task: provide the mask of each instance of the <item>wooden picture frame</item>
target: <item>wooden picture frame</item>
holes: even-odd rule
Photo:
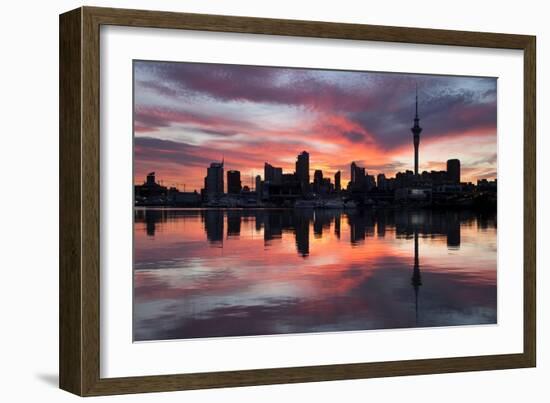
[[[60,337],[60,388],[78,395],[86,396],[287,383],[306,382],[392,376],[533,367],[536,362],[535,259],[536,229],[535,205],[536,193],[535,133],[536,89],[536,42],[534,36],[318,22],[102,8],[82,7],[60,15]],[[524,234],[523,257],[524,302],[523,353],[496,355],[282,368],[115,378],[100,378],[100,285],[99,268],[100,228],[99,115],[100,25],[112,25],[209,31],[377,41],[524,50]]]

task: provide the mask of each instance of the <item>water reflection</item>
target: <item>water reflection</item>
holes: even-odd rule
[[[350,330],[496,323],[496,215],[470,211],[388,210],[367,211],[305,210],[135,209],[134,263],[135,289],[134,336],[136,340],[145,340]]]
[[[416,231],[414,234],[414,259],[413,272],[411,280],[411,283],[414,289],[415,295],[415,324],[418,324],[418,298],[419,288],[422,284],[421,279],[419,259],[418,233],[417,231]]]

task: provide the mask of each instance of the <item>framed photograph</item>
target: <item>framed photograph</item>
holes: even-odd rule
[[[83,7],[60,15],[60,388],[84,396],[532,367],[536,364],[535,285],[535,36]]]

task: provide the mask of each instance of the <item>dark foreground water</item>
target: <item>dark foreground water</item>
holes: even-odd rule
[[[483,324],[496,324],[497,293],[496,284],[496,215],[467,211],[453,212],[391,210],[372,212],[332,210],[232,210],[136,209],[134,231],[134,337],[135,341],[233,336]]]

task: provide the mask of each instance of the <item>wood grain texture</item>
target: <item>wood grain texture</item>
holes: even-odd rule
[[[82,355],[83,347],[81,337],[82,312],[81,299],[82,269],[80,264],[81,258],[81,174],[81,112],[82,108],[80,87],[81,83],[81,10],[75,10],[60,16],[59,89],[60,94],[59,113],[59,123],[60,137],[59,141],[60,187],[59,224],[60,228],[59,251],[60,270],[59,275],[59,323],[60,329],[59,352],[60,388],[77,394],[82,394],[81,384],[82,370]]]
[[[82,280],[83,284],[82,293],[82,342],[84,347],[82,353],[83,358],[82,387],[84,394],[88,394],[94,387],[99,377],[100,359],[100,257],[100,153],[99,104],[100,73],[99,62],[99,26],[90,15],[87,9],[83,7],[82,12],[82,67],[82,96],[83,108],[81,112],[82,116],[82,232]]]
[[[536,105],[535,36],[470,32],[272,19],[83,7],[60,16],[60,297],[60,388],[84,396],[253,385],[320,381],[437,373],[531,367],[536,363],[535,279],[536,275],[535,191],[535,117]],[[100,378],[100,301],[99,297],[100,207],[99,62],[99,31],[101,25],[113,25],[328,38],[512,49],[524,50],[524,330],[524,353],[518,354],[334,365],[121,378]]]
[[[535,37],[530,37],[527,41],[524,51],[524,246],[524,352],[525,358],[532,366],[536,366],[536,41]]]

